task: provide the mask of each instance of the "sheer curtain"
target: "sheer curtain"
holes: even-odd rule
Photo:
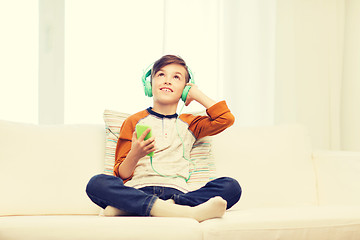
[[[274,123],[274,98],[275,76],[275,44],[276,22],[276,0],[239,1],[233,0],[231,1],[222,1],[220,24],[221,31],[220,34],[220,78],[222,85],[222,95],[228,100],[232,110],[237,115],[237,124],[244,125],[268,125]]]
[[[360,109],[359,105],[360,101],[360,70],[359,66],[360,62],[360,29],[359,25],[360,19],[360,1],[354,0],[348,0],[346,4],[345,30],[344,49],[343,78],[341,90],[341,141],[341,148],[345,150],[356,151],[360,151]]]
[[[360,8],[357,0],[315,0],[311,1],[295,0],[190,0],[174,1],[158,0],[118,1],[112,0],[102,1],[66,0],[66,65],[65,122],[101,122],[101,113],[105,107],[132,113],[151,105],[151,99],[144,97],[140,81],[142,70],[163,54],[174,54],[182,56],[193,70],[196,82],[203,91],[216,100],[226,99],[231,109],[236,116],[236,125],[263,125],[297,123],[304,125],[308,128],[313,148],[360,150],[359,137],[359,88],[357,60],[359,43],[358,19]],[[195,111],[203,109],[198,104],[192,104],[184,111]]]
[[[331,0],[327,1],[317,0],[310,1],[294,0],[278,0],[277,15],[276,52],[275,123],[299,123],[305,125],[309,130],[314,148],[331,149],[340,149],[340,133],[341,129],[340,114],[342,98],[341,93],[343,66],[345,0]]]

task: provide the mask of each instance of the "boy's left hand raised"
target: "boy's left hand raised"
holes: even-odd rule
[[[195,98],[196,96],[196,92],[200,91],[199,90],[197,86],[195,84],[191,83],[187,83],[186,86],[191,86],[190,90],[189,91],[185,102],[185,106],[188,106],[193,100],[197,100]]]
[[[185,102],[185,106],[187,106],[194,100],[198,102],[202,105],[207,109],[209,108],[216,103],[216,102],[203,93],[195,84],[191,83],[187,83],[186,86],[191,86],[190,90],[189,91]]]

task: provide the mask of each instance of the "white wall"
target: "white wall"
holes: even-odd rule
[[[342,149],[347,150],[360,151],[360,0],[347,0],[346,3],[345,36],[344,59],[344,66],[342,90],[342,105],[341,118],[342,122],[341,126],[342,132],[341,136],[342,138]]]

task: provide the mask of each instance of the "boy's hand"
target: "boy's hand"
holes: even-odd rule
[[[216,103],[215,101],[209,98],[209,97],[199,90],[199,89],[195,84],[191,83],[187,83],[186,86],[191,86],[190,90],[189,91],[185,102],[185,106],[187,106],[194,100],[198,102],[203,105],[206,109],[209,108]]]
[[[196,102],[196,96],[200,95],[199,94],[199,90],[200,91],[196,85],[192,83],[187,83],[186,86],[191,86],[190,90],[189,91],[185,102],[185,106],[188,106],[194,99]]]
[[[132,140],[131,152],[139,159],[154,151],[155,151],[155,139],[156,138],[152,137],[144,141],[145,136],[152,130],[149,128],[145,130],[139,138],[137,138],[137,134],[135,130],[133,133]]]

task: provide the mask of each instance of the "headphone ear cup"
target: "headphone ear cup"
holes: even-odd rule
[[[190,91],[191,86],[185,86],[184,90],[183,90],[181,98],[183,102],[185,102],[189,91]]]
[[[151,73],[151,69],[149,66],[148,69],[146,72],[145,71],[142,77],[143,86],[144,88],[145,96],[151,97],[153,96],[152,91],[151,81],[147,80],[148,78],[149,76],[150,78]]]
[[[149,97],[152,97],[153,96],[152,92],[152,88],[151,83],[150,81],[145,81],[144,83],[144,87],[145,95]]]

